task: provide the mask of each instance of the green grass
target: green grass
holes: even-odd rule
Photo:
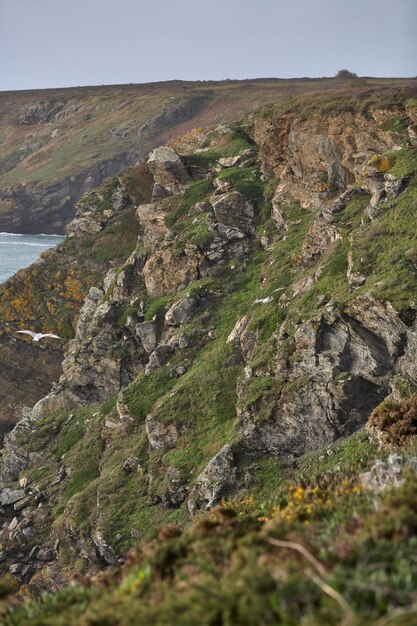
[[[133,383],[124,390],[123,397],[128,407],[129,411],[135,418],[139,422],[144,420],[151,411],[155,402],[169,391],[175,383],[175,379],[171,378],[168,366],[165,366],[157,370],[152,371],[148,374],[143,374]]]
[[[236,131],[231,135],[231,141],[224,145],[206,149],[200,152],[195,152],[192,154],[186,155],[186,163],[190,166],[196,166],[206,168],[212,165],[221,158],[235,156],[239,154],[244,150],[249,149],[254,149],[253,144],[243,135],[240,132]]]

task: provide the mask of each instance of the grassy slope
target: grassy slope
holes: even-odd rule
[[[308,625],[351,626],[382,625],[387,614],[390,625],[405,626],[415,623],[417,612],[415,604],[417,526],[415,514],[417,478],[410,474],[401,487],[378,494],[365,490],[358,473],[370,464],[378,453],[363,434],[357,434],[347,441],[330,448],[327,454],[300,458],[298,470],[285,471],[272,499],[260,500],[247,495],[225,501],[213,511],[199,516],[190,530],[182,534],[178,526],[166,526],[149,542],[129,554],[124,566],[62,590],[56,595],[44,595],[41,600],[9,613],[6,600],[3,606],[4,623],[10,626],[117,624],[121,626],[145,624],[191,626],[281,624],[285,626]],[[404,459],[417,452],[413,442],[402,453]]]

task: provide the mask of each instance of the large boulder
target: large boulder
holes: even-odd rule
[[[182,432],[182,428],[174,422],[168,423],[159,420],[153,416],[147,416],[145,425],[146,433],[151,450],[166,450],[175,447],[176,443]]]
[[[210,461],[206,467],[200,474],[197,479],[190,495],[188,502],[188,509],[193,516],[199,509],[208,510],[220,501],[221,497],[226,493],[228,488],[232,487],[236,481],[236,471],[232,447],[227,443]]]
[[[192,319],[198,308],[199,300],[197,297],[189,296],[183,300],[175,303],[170,307],[165,316],[165,323],[169,326],[178,326],[187,322]]]
[[[151,354],[155,349],[157,345],[156,327],[154,321],[146,321],[141,323],[136,324],[135,329],[135,334],[139,337],[143,347],[147,353],[147,354]]]
[[[195,280],[199,279],[200,265],[202,261],[202,257],[196,247],[190,244],[186,246],[184,250],[176,252],[168,247],[160,248],[153,253],[147,261],[143,269],[143,275],[148,295],[153,298],[175,292],[185,287]]]
[[[178,155],[173,149],[166,146],[162,146],[151,152],[147,163],[154,177],[153,199],[157,200],[181,192],[189,181],[190,177],[187,170]]]
[[[246,234],[251,234],[253,231],[254,205],[238,191],[232,191],[223,195],[213,195],[210,200],[217,221],[223,225],[233,227]]]

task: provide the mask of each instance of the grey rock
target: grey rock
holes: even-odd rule
[[[348,269],[346,274],[348,282],[352,290],[356,289],[362,286],[366,281],[366,276],[358,272],[354,271],[352,252],[349,250],[348,257]]]
[[[145,350],[148,354],[152,353],[156,347],[157,343],[156,331],[155,322],[151,321],[146,321],[135,325],[135,330],[136,334],[139,338]]]
[[[185,480],[181,476],[180,471],[176,468],[170,465],[167,469],[165,482],[166,486],[161,499],[162,505],[168,508],[178,508],[185,500],[188,494],[188,486]]]
[[[32,560],[32,559],[36,558],[37,552],[39,551],[40,547],[39,545],[34,545],[29,552],[27,556],[28,560]]]
[[[3,488],[0,494],[0,505],[4,506],[13,504],[22,499],[26,496],[25,490],[21,489],[17,490],[12,490],[8,488]]]
[[[118,561],[113,549],[106,539],[103,536],[101,532],[96,532],[95,536],[93,541],[98,553],[107,565],[115,565]]]
[[[249,234],[253,233],[253,229],[254,207],[252,203],[237,191],[232,191],[220,196],[211,196],[210,200],[218,223],[233,227],[245,234]]]
[[[150,356],[149,361],[147,365],[147,370],[157,369],[163,366],[169,359],[173,355],[173,350],[171,346],[164,344],[159,344],[155,349]]]
[[[141,472],[143,471],[140,463],[140,459],[139,458],[134,456],[129,456],[125,461],[123,465],[123,468],[125,472],[130,473],[137,472]]]
[[[405,457],[395,453],[391,453],[386,461],[379,460],[375,461],[369,471],[360,475],[362,484],[367,491],[380,492],[388,488],[398,487],[402,485],[405,479],[405,475],[407,471],[417,472],[417,457]]]
[[[36,570],[35,566],[32,564],[27,564],[23,566],[21,571],[21,575],[23,579],[27,581],[31,579]]]
[[[53,548],[46,546],[39,548],[36,555],[36,560],[41,561],[46,561],[46,562],[54,560],[55,556],[55,552]]]
[[[166,423],[156,419],[156,418],[149,414],[146,419],[145,425],[147,438],[151,449],[156,450],[163,450],[175,447],[178,440],[182,432],[183,428],[175,423]]]
[[[243,333],[247,327],[250,321],[250,316],[246,315],[238,320],[227,338],[226,342],[228,343],[240,340]]]
[[[30,503],[32,498],[30,497],[32,496],[27,496],[24,498],[14,503],[13,507],[16,512],[18,512],[27,507]]]
[[[69,238],[90,236],[91,237],[98,234],[102,230],[103,226],[100,219],[98,215],[86,215],[74,218],[66,227],[66,233]]]
[[[170,307],[165,315],[165,323],[169,326],[178,326],[190,321],[197,311],[199,303],[199,298],[192,296],[187,296],[184,300],[176,302]]]
[[[220,223],[214,225],[214,228],[218,233],[221,238],[231,242],[240,240],[245,238],[246,236],[242,231],[235,227],[227,225]]]
[[[183,190],[190,179],[188,172],[177,153],[173,149],[166,146],[162,146],[154,150],[149,156],[147,163],[154,177],[153,199],[160,199],[178,193]]]
[[[390,392],[390,379],[395,372],[401,373],[414,382],[417,378],[416,356],[417,350],[417,328],[408,329],[391,305],[363,296],[346,305],[344,314],[336,314],[331,308],[297,327],[294,339],[282,338],[278,340],[285,343],[289,356],[277,361],[271,374],[271,385],[277,384],[278,390],[285,380],[285,387],[276,403],[274,393],[267,394],[262,402],[269,407],[267,415],[261,423],[256,419],[260,405],[248,406],[238,400],[237,411],[240,422],[238,428],[247,445],[254,450],[268,452],[275,455],[299,455],[309,451],[323,448],[341,436],[347,436],[365,423],[370,413]],[[243,398],[246,384],[251,384],[250,379],[241,378],[238,383],[238,398]]]
[[[61,101],[44,100],[30,103],[24,107],[17,119],[17,122],[22,125],[34,125],[51,121],[57,118],[57,114],[63,110],[65,103]]]
[[[183,349],[185,349],[190,346],[191,342],[190,338],[185,334],[183,333],[181,333],[178,338],[178,348],[182,350]]]
[[[33,527],[31,526],[27,526],[27,527],[22,529],[22,533],[26,540],[30,540],[34,538],[35,534],[35,531]]]
[[[13,563],[15,564],[10,565],[9,569],[9,573],[14,575],[20,573],[22,569],[22,564],[18,563]]]
[[[210,461],[206,467],[199,475],[191,492],[188,502],[188,509],[193,516],[200,509],[208,510],[220,501],[221,497],[225,495],[226,491],[235,485],[236,481],[236,469],[234,463],[234,458],[231,445],[226,444]]]

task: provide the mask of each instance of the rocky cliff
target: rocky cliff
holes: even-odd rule
[[[152,148],[192,128],[228,121],[237,115],[241,115],[262,104],[276,100],[288,94],[304,93],[317,88],[321,90],[339,88],[344,81],[272,80],[253,81],[191,82],[172,81],[167,83],[9,92],[0,94],[0,134],[2,138],[0,200],[0,231],[36,233],[64,233],[65,226],[74,216],[76,203],[84,193],[95,188],[107,177],[134,163]]]
[[[145,160],[84,197],[68,230],[68,240],[42,260],[42,280],[50,280],[50,289],[60,289],[52,275],[70,268],[84,276],[74,311],[60,379],[5,438],[2,454],[3,553],[1,567],[32,592],[61,585],[73,571],[90,574],[103,565],[114,565],[131,545],[147,537],[160,523],[186,524],[228,498],[271,498],[283,477],[282,468],[305,467],[309,457],[340,440],[353,441],[371,413],[385,398],[397,403],[417,390],[415,354],[417,348],[415,236],[417,103],[414,90],[358,89],[338,94],[299,98],[263,108],[233,124],[195,130],[151,152]],[[14,319],[9,305],[4,319]],[[3,338],[9,352],[15,343]]]

